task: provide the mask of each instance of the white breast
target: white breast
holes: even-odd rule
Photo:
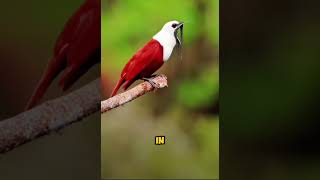
[[[173,49],[176,44],[176,42],[175,38],[171,34],[161,31],[154,36],[153,35],[153,39],[157,40],[162,46],[163,48],[163,60],[165,61],[169,60],[170,57],[172,53]]]

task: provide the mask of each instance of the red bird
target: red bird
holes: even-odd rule
[[[55,45],[52,59],[51,59],[45,72],[34,91],[25,109],[29,109],[36,105],[42,97],[49,86],[58,74],[63,71],[63,74],[59,82],[59,84],[63,90],[66,90],[90,68],[95,64],[100,62],[100,6],[100,0],[86,0],[71,17],[65,25],[57,40]]]
[[[179,23],[178,21],[171,21],[166,23],[160,31],[155,35],[154,35],[152,40],[150,41],[131,58],[122,71],[121,76],[118,82],[111,95],[111,97],[115,95],[121,86],[123,85],[123,90],[125,90],[133,83],[138,79],[142,79],[147,81],[155,87],[155,85],[149,77],[163,65],[165,61],[169,59],[174,47],[178,42],[178,45],[182,45],[182,41],[178,38],[177,33],[178,29],[181,29],[181,38],[182,40],[183,22]]]

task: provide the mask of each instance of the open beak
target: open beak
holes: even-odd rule
[[[178,24],[176,28],[174,33],[177,43],[181,46],[182,46],[183,40],[183,24],[185,23],[182,22]],[[182,39],[179,39],[178,35],[178,31],[180,28],[180,38]]]

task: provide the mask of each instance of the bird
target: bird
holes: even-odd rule
[[[100,24],[100,10],[101,5],[100,0],[85,0],[71,17],[67,21],[57,39],[54,46],[52,58],[50,59],[46,69],[28,102],[25,108],[27,110],[35,106],[43,96],[54,79],[63,71],[59,84],[64,92],[66,90],[71,86],[86,72],[95,64],[100,62],[101,51],[100,44],[100,33],[101,29]]]
[[[124,91],[132,84],[137,80],[141,79],[147,81],[154,87],[156,87],[155,83],[151,79],[153,73],[159,69],[164,63],[169,60],[175,46],[177,45],[182,46],[183,25],[185,23],[174,20],[166,23],[164,25],[160,31],[154,35],[152,39],[143,47],[136,52],[127,63],[123,69],[120,78],[112,92],[110,98],[116,95],[120,87],[123,86]],[[177,33],[180,28],[181,36],[179,40],[178,33]]]

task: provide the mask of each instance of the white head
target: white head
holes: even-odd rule
[[[153,35],[153,39],[157,40],[163,47],[164,50],[163,55],[163,60],[165,61],[169,59],[173,49],[178,41],[178,43],[181,43],[180,39],[177,36],[177,30],[183,26],[183,23],[178,23],[180,22],[173,20],[175,21],[170,21],[166,23],[160,31],[154,36]]]

